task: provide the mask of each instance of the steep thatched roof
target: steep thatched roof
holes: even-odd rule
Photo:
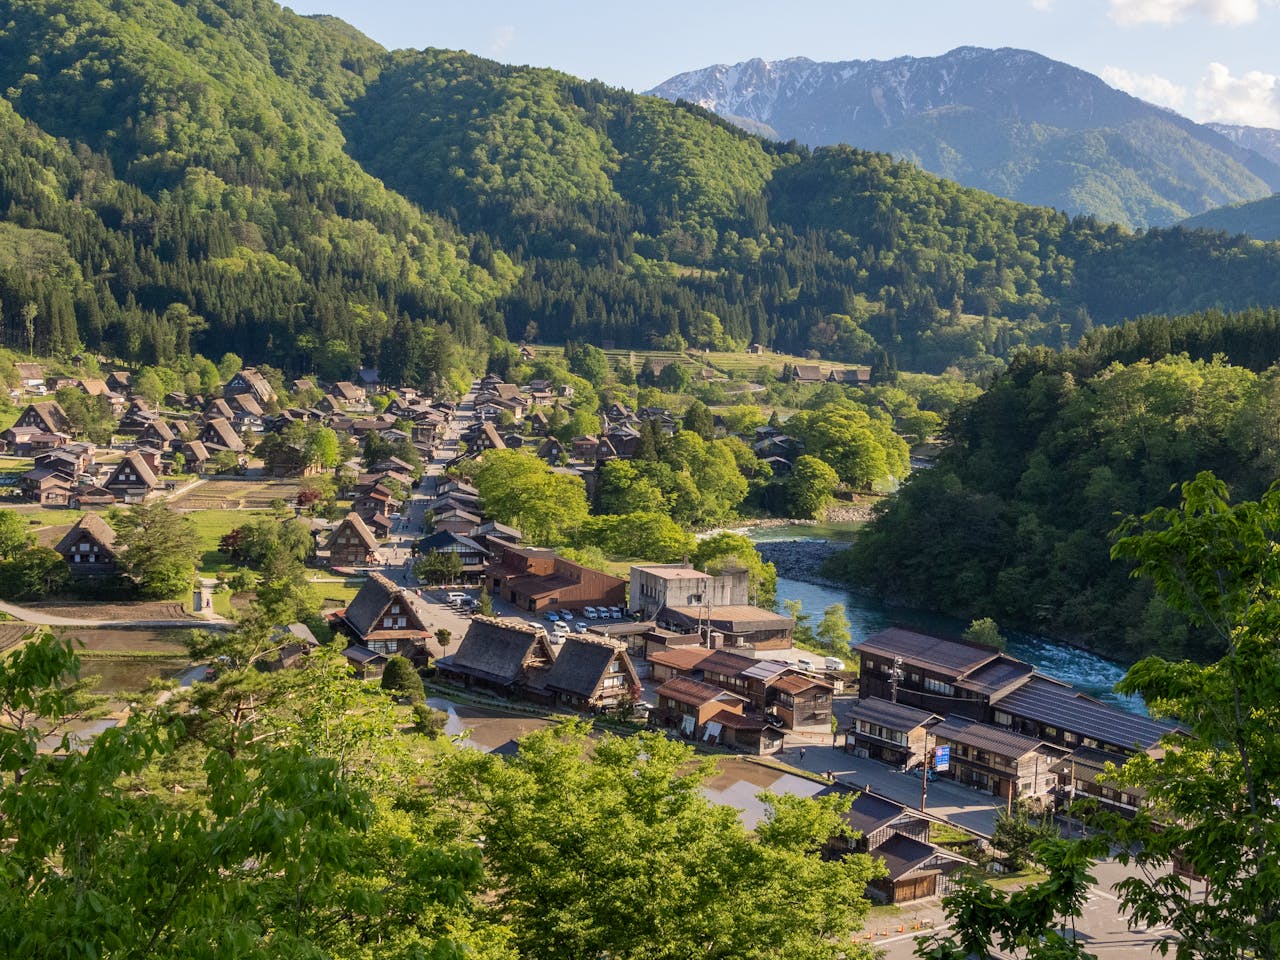
[[[447,668],[492,683],[511,686],[525,679],[525,663],[531,658],[538,661],[551,662],[555,657],[544,631],[521,621],[476,616],[472,621],[458,649],[448,660]]]

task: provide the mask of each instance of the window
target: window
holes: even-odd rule
[[[925,677],[924,682],[924,686],[926,690],[943,695],[950,696],[954,693],[954,688],[951,684],[929,677]]]
[[[1075,733],[1068,731],[1063,731],[1063,737],[1064,743],[1068,745],[1073,745],[1077,743],[1079,739]]]
[[[993,710],[993,722],[998,725],[1008,726],[1012,724],[1012,717],[1009,713],[999,710]]]

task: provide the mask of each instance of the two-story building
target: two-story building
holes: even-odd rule
[[[1069,752],[1040,740],[957,716],[952,716],[932,727],[929,732],[934,746],[950,747],[949,769],[941,774],[1005,799],[1022,799],[1045,805],[1055,794],[1059,781],[1054,767]]]
[[[545,630],[519,620],[474,616],[456,652],[435,661],[441,679],[494,692],[505,696],[524,697],[531,688],[541,688],[543,679],[551,669],[556,656]]]
[[[614,710],[626,703],[638,702],[641,692],[640,681],[623,644],[606,638],[571,635],[566,637],[556,652],[555,661],[542,679],[540,685],[554,704],[584,711]]]
[[[867,757],[906,768],[916,765],[924,759],[927,749],[927,734],[930,728],[943,719],[938,714],[874,697],[855,700],[849,712],[850,724],[845,735],[844,749],[858,756]]]
[[[420,656],[421,649],[430,634],[416,599],[410,592],[397,586],[380,573],[371,572],[349,605],[332,616],[332,622],[350,632],[356,644],[376,653],[387,655],[398,653],[413,658]]]
[[[891,627],[868,638],[856,647],[860,660],[859,697],[876,697],[944,715],[955,714],[983,721],[989,720],[990,701],[1028,680],[1033,667],[993,648],[943,639]]]

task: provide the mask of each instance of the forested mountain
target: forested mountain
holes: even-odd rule
[[[811,146],[845,143],[906,158],[939,175],[1010,198],[1138,227],[1170,224],[1215,206],[1256,199],[1280,189],[1280,159],[1256,155],[1247,144],[1112,88],[1094,75],[1027,50],[961,47],[937,57],[819,63],[804,58],[719,65],[677,75],[649,92],[666,98],[688,100],[726,116],[741,117]]]
[[[174,362],[195,351],[216,355],[228,349],[287,370],[343,377],[358,363],[381,364],[391,379],[426,382],[484,354],[491,333],[548,340],[614,341],[621,346],[743,346],[753,340],[796,352],[935,370],[955,363],[980,370],[1018,344],[1064,345],[1092,327],[1139,315],[1280,303],[1280,247],[1180,230],[1141,233],[995,198],[875,154],[843,147],[815,150],[758,139],[697,107],[638,96],[549,70],[509,67],[469,55],[436,50],[387,52],[336,19],[299,17],[267,0],[136,0],[125,14],[103,0],[0,0],[0,343],[23,350],[64,355],[84,346],[141,362]]]
[[[1129,578],[1130,566],[1108,559],[1113,532],[1123,517],[1178,503],[1178,485],[1209,469],[1229,484],[1234,500],[1258,497],[1280,474],[1280,365],[1280,310],[1206,313],[1170,321],[1154,318],[1091,334],[1079,349],[1057,354],[1043,349],[1019,356],[985,394],[958,410],[948,428],[953,442],[935,468],[914,474],[879,514],[853,549],[837,559],[836,571],[898,599],[967,616],[993,616],[1002,622],[1074,638],[1113,657],[1132,659],[1151,653],[1209,661],[1223,654],[1222,637],[1190,628],[1154,597],[1147,583]]]
[[[1242,125],[1235,125],[1211,122],[1204,125],[1226,137],[1239,146],[1254,152],[1276,164],[1280,164],[1280,130]]]
[[[1267,241],[1280,240],[1280,193],[1260,200],[1213,209],[1183,222],[1183,226],[1189,229],[1212,230],[1224,231],[1230,234],[1244,234],[1255,239]]]

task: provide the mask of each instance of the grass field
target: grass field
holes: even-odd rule
[[[726,375],[752,376],[762,367],[767,367],[777,374],[788,364],[818,364],[825,370],[864,366],[823,359],[818,361],[799,356],[768,351],[764,353],[702,351],[693,349],[684,352],[625,348],[604,350],[612,367],[620,360],[634,359],[633,368],[636,373],[640,372],[646,359],[664,360],[678,362],[694,368],[710,367]],[[563,356],[563,347],[537,345],[538,356]]]
[[[197,567],[199,574],[210,576],[234,569],[236,565],[217,548],[221,538],[234,529],[247,523],[253,518],[273,515],[266,511],[227,509],[193,510],[184,514],[196,524],[201,554]]]

